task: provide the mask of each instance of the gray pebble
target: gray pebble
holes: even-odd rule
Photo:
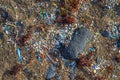
[[[73,60],[78,58],[79,53],[81,53],[84,49],[85,48],[87,43],[91,40],[92,36],[91,32],[86,28],[78,28],[76,29],[75,29],[72,35],[72,38],[69,45],[67,46],[69,47],[67,47],[63,45],[62,44],[60,49],[59,49],[63,57],[67,59]]]

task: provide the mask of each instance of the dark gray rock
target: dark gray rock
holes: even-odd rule
[[[86,28],[77,28],[74,32],[72,36],[72,38],[68,47],[68,53],[70,53],[71,58],[74,59],[78,57],[79,53],[81,53],[86,46],[86,45],[88,42],[92,37],[92,35],[90,31]]]
[[[56,68],[52,63],[48,68],[46,74],[46,80],[48,80],[54,77],[55,77],[56,73],[57,74]]]
[[[59,49],[60,51],[62,56],[67,59],[73,60],[78,58],[79,53],[81,53],[83,51],[86,46],[87,43],[89,43],[87,42],[91,40],[92,36],[91,32],[86,28],[79,28],[75,29],[73,33],[72,38],[68,47],[64,46],[66,45],[61,44],[61,47]]]

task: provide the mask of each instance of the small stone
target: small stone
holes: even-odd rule
[[[98,71],[95,70],[92,72],[96,73]]]
[[[72,38],[69,45],[68,46],[67,48],[64,44],[61,44],[60,50],[61,54],[64,58],[72,60],[78,58],[78,56],[83,50],[86,46],[87,43],[89,43],[87,42],[91,40],[92,36],[91,32],[86,28],[79,28],[75,29],[72,35]]]

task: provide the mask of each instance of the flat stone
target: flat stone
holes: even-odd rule
[[[62,44],[61,45],[60,51],[62,56],[67,59],[73,60],[78,58],[79,54],[83,51],[86,46],[87,43],[89,43],[87,42],[91,40],[92,36],[91,32],[89,32],[91,31],[86,28],[78,28],[76,29],[75,29],[72,35],[72,38],[68,46],[69,47],[67,47]]]

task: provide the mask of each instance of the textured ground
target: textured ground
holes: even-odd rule
[[[53,35],[58,33],[57,31],[61,29],[61,30],[65,30],[65,28],[62,24],[60,28],[55,24],[51,23],[50,25],[45,25],[40,23],[40,18],[39,13],[42,7],[38,6],[38,2],[36,2],[33,0],[25,0],[27,1],[21,0],[0,0],[0,9],[2,12],[2,8],[6,8],[5,9],[8,13],[8,18],[6,21],[2,20],[2,17],[0,17],[0,32],[4,33],[4,38],[0,40],[0,80],[29,80],[28,77],[32,80],[45,80],[45,72],[48,67],[50,63],[50,62],[46,57],[46,55],[49,49],[54,45],[54,40],[51,44],[49,40],[53,38]],[[92,58],[93,62],[92,64],[94,64],[97,57],[101,60],[100,66],[100,70],[95,70],[90,67],[85,67],[82,69],[76,69],[75,74],[77,76],[75,80],[104,80],[104,79],[95,79],[95,78],[88,74],[88,70],[89,71],[97,76],[101,76],[105,77],[105,79],[106,80],[120,80],[120,63],[117,63],[114,59],[115,55],[120,55],[118,48],[114,47],[113,44],[116,41],[113,39],[109,39],[104,37],[100,35],[100,30],[105,29],[107,25],[108,26],[116,24],[120,24],[120,16],[116,15],[114,11],[110,9],[103,10],[101,7],[96,4],[95,4],[91,6],[86,10],[79,10],[77,14],[77,18],[79,16],[80,21],[75,23],[75,24],[70,25],[71,31],[67,34],[71,34],[71,33],[76,26],[74,25],[84,25],[89,29],[91,30],[93,37],[93,39],[88,43],[86,48],[84,51],[88,53],[89,52],[89,48],[93,46],[93,45],[98,49],[95,53]],[[33,27],[39,26],[37,27],[42,26],[41,30],[39,34],[33,34],[32,32],[32,38],[31,38],[28,43],[30,47],[30,44],[34,50],[35,48],[36,47],[32,45],[32,42],[36,42],[38,38],[41,42],[40,46],[44,49],[41,53],[40,56],[42,57],[43,61],[41,62],[37,61],[37,60],[34,55],[30,63],[24,66],[25,62],[21,63],[17,60],[16,48],[20,47],[19,45],[16,45],[16,47],[14,42],[8,42],[9,39],[14,37],[14,35],[8,35],[4,32],[3,28],[4,24],[8,24],[13,27],[9,27],[15,30],[19,30],[18,28],[14,27],[14,23],[15,21],[19,21],[23,22],[24,26],[23,27],[23,33],[26,34],[29,29],[29,26],[35,26]],[[25,68],[26,67],[31,74],[27,75],[25,75],[21,69],[15,76],[13,75],[7,74],[7,71],[16,64],[20,64],[24,65],[23,68]],[[66,68],[62,61],[58,60],[58,61],[61,65],[62,69],[62,73],[61,80],[69,80],[68,76],[69,68]],[[44,1],[42,5],[44,5],[42,9],[44,13],[45,12],[54,13],[53,10],[56,7],[53,5],[53,1],[52,1],[48,3],[48,8],[45,2]],[[22,56],[29,58],[29,52],[26,52],[26,51],[25,47],[21,47]],[[83,79],[80,79],[81,76],[87,78]],[[99,4],[103,5],[106,3],[102,2]],[[60,72],[59,68],[57,72]],[[118,4],[120,1],[118,0]],[[54,79],[52,80],[57,80],[55,79]]]

